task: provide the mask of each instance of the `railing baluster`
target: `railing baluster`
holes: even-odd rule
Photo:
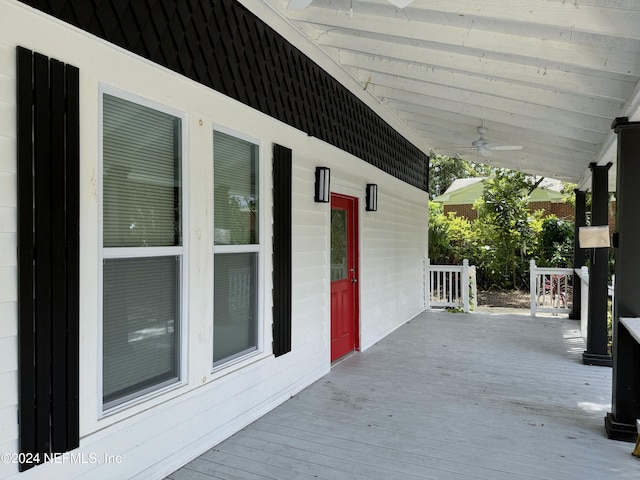
[[[468,304],[469,299],[464,296],[468,294],[469,287],[473,290],[473,298],[475,303],[477,292],[475,282],[475,267],[468,265],[468,260],[461,265],[433,265],[427,260],[428,275],[424,277],[429,279],[429,303],[428,308],[435,307],[458,307],[465,311],[469,310]],[[471,272],[473,269],[473,280],[469,283],[472,277]]]
[[[537,311],[542,311],[554,313],[568,313],[572,302],[572,285],[570,284],[573,274],[573,269],[563,268],[538,268],[533,260],[530,263],[531,300],[531,313],[533,317]]]

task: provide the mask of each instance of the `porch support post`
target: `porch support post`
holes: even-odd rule
[[[592,250],[592,259],[590,267],[589,284],[589,299],[587,337],[587,349],[583,354],[583,363],[587,365],[612,366],[612,359],[608,352],[607,314],[608,310],[608,248],[597,248]],[[592,202],[591,225],[596,226],[608,225],[608,171],[612,164],[602,166],[591,163],[590,168],[592,172]]]
[[[638,222],[638,205],[640,201],[640,190],[637,183],[640,178],[640,122],[629,122],[625,117],[614,120],[613,127],[618,139],[617,164],[617,186],[616,190],[617,208],[617,241],[613,241],[616,248],[616,276],[614,302],[613,351],[612,410],[605,419],[605,427],[609,438],[617,440],[635,441],[637,436],[636,419],[640,418],[640,346],[632,337],[627,329],[618,319],[628,317],[640,317],[640,296],[637,289],[640,284],[640,250],[637,243],[640,238],[640,222]]]
[[[586,225],[586,192],[575,189],[575,205],[574,230],[573,269],[579,269],[586,264],[586,257],[585,250],[580,248],[579,243],[579,228]],[[572,309],[569,315],[569,319],[581,320],[581,300],[582,296],[581,287],[581,280],[574,270],[573,281],[573,288]]]

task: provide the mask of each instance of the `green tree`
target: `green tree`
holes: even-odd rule
[[[491,177],[484,181],[484,188],[482,198],[478,205],[480,222],[484,224],[484,229],[490,243],[489,247],[493,250],[490,272],[496,285],[502,288],[521,288],[524,283],[528,249],[534,241],[530,224],[530,213],[528,207],[528,197],[538,182],[523,173],[502,169],[496,169]]]
[[[548,217],[543,220],[537,250],[536,261],[539,266],[559,267],[563,268],[572,267],[573,261],[573,250],[574,228],[573,222],[552,217]]]
[[[432,151],[430,151],[429,190],[431,198],[443,194],[446,190],[456,179],[483,176],[488,175],[492,171],[490,167],[458,158],[437,154]]]

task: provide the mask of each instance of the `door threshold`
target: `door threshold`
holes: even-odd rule
[[[332,368],[342,362],[346,360],[357,353],[357,350],[353,350],[355,351],[350,352],[339,358],[335,360],[331,363],[331,366]]]

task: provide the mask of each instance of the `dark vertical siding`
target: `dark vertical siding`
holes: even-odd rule
[[[79,147],[78,70],[18,46],[17,57],[18,192],[19,357],[19,448],[22,453],[38,453],[42,462],[45,454],[70,450],[78,446],[78,380],[79,190]],[[21,471],[34,465],[22,463]]]
[[[292,158],[292,150],[279,145],[274,145],[273,154],[273,352],[276,357],[291,351],[291,336],[292,324],[291,319],[292,291]]]
[[[35,365],[33,360],[35,352],[34,331],[34,317],[35,311],[33,285],[34,281],[33,265],[35,252],[33,238],[34,213],[33,208],[33,153],[32,132],[33,118],[32,114],[33,96],[32,78],[33,74],[32,52],[18,47],[17,54],[17,164],[18,186],[18,307],[19,323],[18,327],[19,347],[19,414],[18,418],[20,431],[19,442],[19,452],[35,452]]]
[[[66,449],[70,450],[79,447],[79,287],[80,231],[79,225],[80,217],[79,209],[80,203],[79,188],[80,180],[80,140],[79,97],[79,71],[75,66],[65,65],[66,111],[66,133],[65,137],[66,145],[65,155],[66,159],[66,188],[65,192],[66,212],[66,258],[67,262],[66,311],[66,361],[67,367],[66,371],[67,379],[66,406],[67,412]]]
[[[52,285],[51,270],[51,184],[51,136],[49,84],[49,63],[47,58],[39,54],[34,54],[34,153],[35,207],[35,310],[36,414],[36,451],[42,455],[50,451],[50,431],[51,349],[51,291]]]
[[[65,129],[65,98],[64,63],[54,60],[50,61],[51,115],[51,280],[51,331],[52,359],[65,358],[67,346],[66,335],[67,301],[66,230],[66,192]],[[51,423],[51,443],[53,452],[65,452],[67,419],[66,410],[66,392],[67,388],[66,361],[53,361],[51,373],[52,404]]]

